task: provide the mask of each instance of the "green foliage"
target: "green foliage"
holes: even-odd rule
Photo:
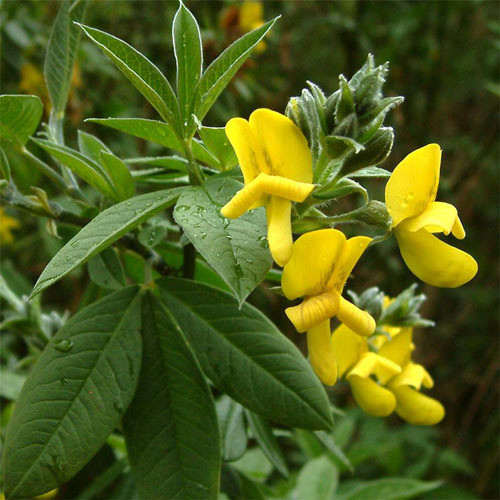
[[[385,479],[381,479],[364,483],[353,488],[349,492],[338,496],[339,500],[376,500],[382,498],[389,500],[404,499],[414,498],[426,492],[434,490],[442,484],[438,481],[432,482],[425,482],[413,479],[399,478],[389,478]]]
[[[15,147],[24,146],[39,124],[42,113],[42,104],[38,96],[6,95],[0,96],[0,113],[2,117],[0,128],[0,140],[2,145],[6,145],[10,144]]]
[[[74,23],[83,21],[87,5],[87,0],[71,0],[73,1],[62,2],[53,26],[48,43],[44,67],[44,75],[53,108],[53,112],[57,115],[62,116],[65,110],[71,83],[78,46],[81,32]]]
[[[273,433],[271,425],[264,419],[257,414],[253,412],[246,410],[245,413],[251,431],[258,444],[266,456],[273,465],[283,476],[288,477],[289,473],[285,458]]]
[[[210,179],[202,186],[189,188],[183,191],[179,198],[174,211],[174,218],[182,228],[186,236],[199,252],[224,280],[231,289],[241,304],[255,287],[264,279],[272,264],[272,259],[267,248],[265,217],[263,209],[254,211],[234,220],[223,217],[219,212],[227,199],[234,195],[241,186],[237,181],[230,179]]]
[[[50,154],[56,159],[69,168],[77,175],[99,191],[108,196],[118,201],[118,195],[112,181],[107,172],[101,165],[93,161],[82,154],[72,149],[47,140],[37,139],[33,139],[35,143]]]
[[[98,286],[107,289],[116,290],[125,286],[126,280],[124,270],[120,260],[115,250],[108,247],[93,258],[88,263],[88,270],[90,279]]]
[[[51,490],[72,477],[94,454],[103,444],[110,433],[115,427],[133,397],[137,383],[141,361],[140,312],[137,288],[131,287],[115,293],[83,309],[68,322],[49,343],[23,387],[10,422],[4,452],[5,490],[8,498],[27,498]]]
[[[177,92],[185,136],[187,136],[192,120],[192,114],[195,108],[193,105],[194,91],[201,77],[203,66],[203,61],[202,44],[200,31],[196,20],[190,11],[181,2],[178,10],[173,20],[172,29],[172,35],[177,72]]]
[[[180,194],[180,190],[167,190],[149,193],[138,196],[129,201],[119,203],[102,212],[86,226],[60,250],[43,271],[33,289],[31,296],[33,297],[80,265],[84,263],[125,234],[139,225],[146,220],[173,204]]]
[[[168,81],[154,64],[124,41],[94,28],[79,24],[81,28],[115,64],[118,68],[155,108],[165,121],[175,128],[179,126],[179,109],[176,97]]]
[[[85,22],[117,35],[83,25],[86,0],[62,1],[49,38],[45,22],[56,14],[53,5],[7,2],[2,27],[2,84],[11,95],[0,96],[1,202],[21,223],[0,267],[1,322],[0,383],[4,489],[8,498],[25,498],[59,486],[58,498],[106,499],[163,498],[323,498],[327,499],[474,498],[480,496],[456,484],[441,484],[436,478],[459,478],[459,484],[475,481],[484,497],[489,467],[473,466],[455,450],[474,435],[474,449],[487,449],[497,428],[488,421],[475,423],[483,392],[470,390],[472,379],[490,395],[491,366],[471,371],[470,358],[479,359],[492,300],[487,287],[472,285],[440,309],[433,294],[426,312],[472,319],[475,335],[449,336],[461,329],[448,319],[436,337],[450,359],[449,342],[467,347],[457,349],[461,374],[453,383],[452,367],[434,347],[429,357],[442,384],[441,395],[455,393],[459,411],[449,416],[439,442],[437,432],[366,418],[353,411],[332,421],[332,402],[351,405],[341,385],[326,394],[301,353],[285,338],[290,332],[278,298],[263,279],[280,283],[281,271],[271,268],[263,209],[254,210],[235,220],[223,219],[219,210],[241,187],[236,155],[221,125],[231,116],[245,116],[259,103],[279,111],[308,77],[331,89],[335,72],[342,70],[338,90],[330,94],[312,82],[288,104],[287,113],[305,133],[313,154],[317,187],[309,199],[293,208],[294,233],[349,223],[387,232],[373,241],[387,239],[391,221],[381,197],[381,182],[391,172],[378,167],[392,150],[395,124],[399,133],[394,159],[438,136],[454,159],[454,175],[443,169],[443,191],[460,184],[456,198],[474,199],[464,221],[477,219],[478,207],[491,228],[491,196],[477,193],[477,179],[487,177],[494,149],[487,142],[494,119],[483,119],[480,109],[496,109],[481,90],[496,85],[485,80],[488,52],[482,44],[473,60],[456,40],[472,26],[481,34],[483,5],[396,4],[375,9],[359,2],[339,3],[332,12],[325,2],[263,4],[268,18],[284,12],[287,23],[278,43],[267,37],[277,17],[236,39],[240,27],[224,24],[241,6],[189,2],[201,25],[183,3],[161,2],[154,14],[129,2],[118,13],[110,2],[90,2]],[[358,270],[349,287],[383,280],[396,299],[388,306],[379,286],[350,297],[377,319],[378,326],[432,326],[419,312],[425,298],[411,287],[398,295],[393,285],[404,281],[397,262],[377,246],[368,258],[377,272]],[[17,90],[19,70],[24,61],[35,61],[47,46],[44,75],[48,89]],[[129,90],[104,56],[108,56],[165,121],[155,121],[152,110]],[[391,89],[382,93],[389,65],[376,66],[371,56],[356,74],[356,66],[369,50],[391,63]],[[37,139],[33,154],[25,146],[37,129],[50,100],[53,110]],[[475,223],[468,245],[482,245],[486,240]],[[467,109],[467,132],[454,133],[462,109]],[[143,118],[86,118],[88,129],[76,131],[87,116],[135,116]],[[174,20],[172,42],[165,35],[165,16]],[[255,48],[268,44],[256,63],[247,60]],[[389,112],[402,102],[401,89],[409,98],[403,111]],[[476,454],[478,462],[495,463],[485,452]],[[27,301],[30,285],[47,263]],[[147,49],[148,58],[131,46]],[[463,396],[472,393],[474,406]],[[81,29],[88,37],[79,44]],[[150,61],[161,61],[161,70]]]
[[[329,429],[332,424],[332,417],[325,393],[309,365],[299,352],[263,314],[245,302],[240,309],[232,297],[216,289],[187,280],[167,279],[157,280],[162,298],[179,328],[183,331],[191,345],[204,371],[217,388],[245,406],[263,416],[286,425],[317,429]]]
[[[149,141],[154,142],[168,148],[179,152],[183,152],[183,146],[181,141],[176,135],[175,131],[167,124],[162,122],[137,118],[110,118],[106,119],[88,119],[87,121],[98,123]],[[192,143],[193,154],[194,158],[210,166],[218,167],[219,163],[218,160],[210,154],[202,144],[195,139]]]
[[[244,418],[244,412],[243,407],[228,396],[224,395],[216,402],[216,409],[219,421],[219,425],[222,437],[222,448],[224,461],[230,462],[239,459],[246,450],[247,444],[247,436]]]
[[[196,98],[200,102],[199,107],[195,113],[199,120],[203,119],[221,93],[235,75],[238,70],[249,56],[258,43],[262,40],[275,23],[277,19],[277,17],[243,36],[230,45],[224,52],[211,63],[203,74],[195,90]]]
[[[308,498],[322,500],[328,500],[332,498],[337,488],[338,484],[337,470],[334,464],[325,456],[320,456],[309,461],[301,470],[298,476],[296,486],[292,494],[292,499],[298,500]]]
[[[218,495],[220,460],[220,448],[217,418],[210,390],[185,336],[175,323],[170,311],[152,294],[148,293],[143,299],[142,314],[143,360],[136,395],[124,419],[124,430],[129,459],[134,472],[139,493],[142,498],[158,499],[169,498],[199,498],[216,499]]]

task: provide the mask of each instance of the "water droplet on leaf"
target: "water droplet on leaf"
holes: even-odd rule
[[[69,340],[59,340],[54,342],[54,345],[55,349],[63,353],[68,352],[71,350],[73,346],[73,342]]]

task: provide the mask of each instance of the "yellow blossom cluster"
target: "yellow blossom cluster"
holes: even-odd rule
[[[420,387],[430,388],[433,384],[431,377],[422,366],[411,361],[412,328],[385,329],[390,338],[375,334],[376,322],[370,315],[342,297],[343,288],[354,267],[372,240],[364,235],[348,238],[338,229],[323,229],[304,233],[293,243],[291,224],[292,202],[304,202],[314,190],[311,153],[306,139],[298,127],[285,116],[267,109],[257,109],[248,119],[233,118],[226,124],[226,133],[237,155],[244,179],[244,186],[220,211],[225,217],[235,218],[256,207],[266,206],[269,248],[276,263],[283,268],[282,291],[289,300],[303,298],[300,304],[287,308],[285,312],[298,332],[306,332],[310,362],[318,377],[327,385],[333,385],[342,375],[349,383],[356,401],[367,413],[383,417],[395,411],[403,418],[414,424],[433,425],[444,417],[444,409],[440,403],[420,393]],[[438,145],[431,144],[408,155],[395,169],[386,186],[386,205],[392,220],[392,227],[404,260],[412,272],[423,281],[435,286],[456,287],[468,282],[477,273],[477,262],[469,255],[443,242],[433,234],[441,232],[463,238],[465,233],[455,208],[449,204],[435,201],[438,187],[441,151]],[[336,316],[342,324],[332,333],[329,321]]]

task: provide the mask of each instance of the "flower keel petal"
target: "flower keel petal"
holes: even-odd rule
[[[337,364],[334,351],[330,339],[331,335],[330,330],[330,320],[326,320],[307,331],[307,342],[309,355],[311,364],[315,372],[324,384],[330,386],[334,385],[337,379]]]
[[[472,279],[477,272],[477,262],[468,254],[443,242],[424,229],[414,232],[405,231],[396,229],[395,233],[403,259],[408,267],[419,279],[433,286],[453,288],[463,285]]]
[[[282,267],[289,261],[292,251],[292,245],[293,243],[291,225],[291,201],[275,196],[271,196],[266,206],[266,211],[268,231],[268,241],[271,254],[276,263]]]

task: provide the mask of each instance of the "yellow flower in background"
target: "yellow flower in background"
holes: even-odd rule
[[[375,329],[375,320],[367,313],[359,309],[341,296],[346,281],[355,265],[372,239],[361,235],[347,240],[343,233],[334,229],[325,229],[307,233],[299,237],[293,245],[290,261],[284,267],[282,278],[282,291],[289,300],[305,297],[300,305],[287,308],[286,313],[298,332],[307,332],[307,341],[311,365],[320,379],[327,385],[333,385],[337,378],[337,362],[331,344],[330,318],[335,316],[359,335],[367,336],[372,334]]]
[[[19,88],[20,92],[30,95],[38,95],[42,101],[44,109],[46,110],[47,116],[50,113],[51,105],[43,73],[37,66],[28,62],[22,65],[20,71],[21,79],[19,83]]]
[[[41,495],[34,497],[34,500],[50,500],[55,498],[59,491],[59,490],[60,489],[56,488],[54,489]],[[0,500],[5,500],[5,496],[2,492],[0,495]]]
[[[244,1],[239,8],[238,25],[240,32],[244,34],[257,28],[264,24],[264,15],[262,2],[256,1]],[[255,48],[255,52],[263,52],[266,48],[266,43],[262,40]]]
[[[11,231],[21,227],[21,223],[17,219],[6,214],[5,210],[0,207],[0,245],[9,245],[14,241],[14,237]]]
[[[403,258],[408,267],[419,279],[433,286],[454,288],[463,285],[474,277],[477,272],[477,263],[470,255],[441,241],[433,233],[443,233],[447,235],[451,232],[457,239],[465,238],[465,232],[454,205],[435,201],[439,182],[441,155],[441,150],[438,144],[430,144],[411,153],[402,160],[394,170],[386,186],[385,195],[387,209],[392,218],[392,226]]]
[[[251,114],[248,121],[241,118],[233,118],[225,126],[226,133],[237,155],[244,178],[245,185],[221,210],[222,215],[229,218],[237,218],[250,209],[266,205],[269,247],[274,260],[282,267],[290,258],[292,245],[291,216],[292,201],[303,202],[315,187],[312,183],[312,161],[306,138],[294,123],[284,115],[267,109],[258,109]]]
[[[444,408],[440,402],[421,393],[421,387],[432,388],[433,380],[424,367],[411,361],[411,354],[414,349],[412,338],[412,327],[383,327],[392,337],[389,339],[381,334],[370,342],[379,352],[369,352],[368,342],[366,338],[361,337],[342,324],[333,333],[331,341],[334,354],[338,361],[338,374],[345,377],[351,387],[355,400],[366,413],[375,416],[387,416],[394,411],[403,419],[414,425],[435,425],[443,419],[445,412]]]

